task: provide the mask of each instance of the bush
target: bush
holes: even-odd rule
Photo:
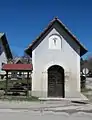
[[[81,76],[81,88],[85,88],[86,81],[86,77],[85,76]]]

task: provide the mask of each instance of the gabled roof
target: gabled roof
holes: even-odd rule
[[[58,22],[68,34],[68,35],[72,37],[75,42],[80,46],[80,56],[84,55],[87,51],[87,50],[79,41],[69,30],[58,18],[54,18],[47,27],[36,39],[36,40],[33,41],[32,44],[29,45],[28,48],[25,49],[25,52],[30,55],[31,53],[29,52],[31,52],[33,47],[40,39],[40,37],[41,39],[48,30],[49,32],[49,30],[54,24],[54,23]]]
[[[22,62],[21,58],[17,58],[15,61],[15,64],[19,63],[23,63]]]
[[[13,58],[9,45],[5,34],[4,33],[0,33],[0,39],[4,49],[7,59],[12,59]]]
[[[31,64],[31,58],[30,57],[28,58],[24,56],[25,57],[18,57],[13,60],[14,62],[13,63],[17,64],[21,63],[22,64]]]

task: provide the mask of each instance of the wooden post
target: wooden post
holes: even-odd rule
[[[29,87],[28,89],[29,85],[29,81],[28,83],[29,79],[29,70],[27,73],[27,96],[29,96]]]
[[[6,71],[6,86],[5,91],[5,95],[7,95],[8,87],[8,71]]]

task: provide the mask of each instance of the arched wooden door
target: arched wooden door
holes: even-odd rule
[[[64,97],[64,69],[61,67],[57,65],[53,65],[55,66],[51,66],[48,70],[48,96],[51,97]]]

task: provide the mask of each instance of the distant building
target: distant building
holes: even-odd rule
[[[32,60],[31,59],[28,55],[23,55],[25,56],[18,57],[12,58],[14,59],[9,59],[8,62],[8,67],[9,65],[10,64],[32,64]],[[18,78],[18,76],[22,78],[23,78],[27,76],[27,72],[21,72],[11,71],[13,72],[9,72],[10,77],[9,75],[9,77],[13,79],[14,78]]]
[[[14,59],[13,58],[9,45],[5,34],[4,33],[0,33],[0,75],[4,74],[4,72],[2,70],[2,65],[8,63],[6,62],[10,59]]]
[[[32,44],[25,50],[28,55],[30,55],[30,57],[32,57],[33,72],[32,73],[32,94],[33,96],[44,97],[53,97],[78,98],[76,97],[80,98],[81,97],[80,88],[80,56],[84,55],[87,51],[84,47],[78,40],[66,27],[59,19],[55,18],[56,19],[52,20],[48,26]]]
[[[31,64],[32,62],[32,61],[30,57],[29,58],[24,56],[25,57],[17,57],[14,59],[13,60],[14,63],[17,64]]]

